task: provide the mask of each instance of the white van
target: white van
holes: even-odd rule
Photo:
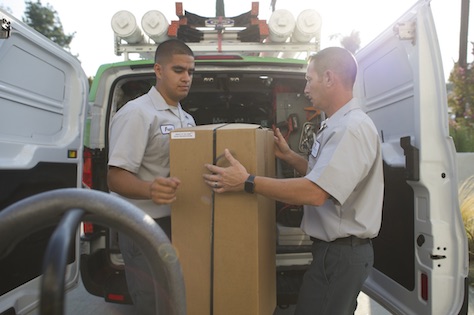
[[[468,247],[457,196],[456,152],[448,130],[448,113],[445,83],[437,38],[429,1],[421,0],[356,55],[360,67],[354,93],[366,103],[365,110],[375,123],[383,145],[385,188],[382,229],[374,241],[375,261],[374,269],[364,287],[363,291],[393,314],[468,314]],[[78,61],[58,47],[8,14],[0,11],[2,22],[0,51],[0,210],[22,199],[46,190],[68,187],[108,191],[106,181],[109,121],[114,114],[128,100],[146,92],[154,83],[153,60],[128,61],[105,65],[99,68],[88,96],[87,80]],[[194,117],[198,124],[243,122],[282,128],[291,146],[306,155],[311,132],[322,121],[304,95],[306,63],[302,60],[275,57],[275,51],[290,54],[295,49],[314,51],[320,48],[315,44],[290,44],[271,47],[262,43],[234,43],[221,46],[223,53],[197,35],[192,25],[187,25],[187,32],[178,32],[196,53],[196,70],[190,95],[181,103]],[[109,302],[130,303],[123,274],[123,266],[114,229],[92,222],[84,222],[84,231],[68,261],[66,288],[74,287],[80,273],[88,293],[104,297]],[[24,314],[37,306],[42,248],[46,247],[50,230],[26,237],[9,255],[0,256],[0,314]],[[308,240],[300,230],[298,238],[285,238],[286,232],[297,231],[302,212],[300,207],[277,203],[278,242],[277,247],[277,305],[284,307],[295,303],[302,275],[311,259]],[[115,49],[118,54],[154,52],[156,45],[126,45],[117,38]],[[285,165],[278,163],[277,173],[280,178],[296,176]],[[254,30],[241,35],[253,37]]]
[[[87,108],[88,81],[77,59],[49,40],[6,13],[0,11],[0,209],[4,209],[13,204],[27,197],[47,191],[62,188],[81,188],[84,126]],[[4,247],[0,256],[0,314],[23,314],[37,304],[39,283],[41,278],[43,253],[53,230],[53,226],[37,231],[32,229],[21,238],[11,253],[5,256]],[[74,248],[68,255],[68,266],[65,276],[65,284],[67,289],[76,285],[79,275],[79,242],[75,242]],[[0,232],[0,239],[8,240],[7,230],[3,228]],[[27,221],[40,223],[37,216],[33,216]]]

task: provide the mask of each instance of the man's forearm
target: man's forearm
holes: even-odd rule
[[[304,157],[300,155],[293,151],[291,151],[291,153],[286,156],[283,160],[296,170],[296,171],[302,175],[305,175],[307,170],[308,162]]]
[[[151,183],[142,180],[137,177],[134,174],[122,169],[114,167],[110,167],[108,175],[108,181],[109,189],[114,192],[128,198],[133,199],[150,199],[150,187]]]
[[[272,199],[286,203],[296,205],[313,205],[318,206],[323,204],[329,196],[325,191],[315,184],[305,178],[298,178],[276,179],[273,178],[256,176],[255,179],[255,193],[257,193]]]

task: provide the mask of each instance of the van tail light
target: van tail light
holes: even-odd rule
[[[89,148],[84,148],[83,157],[83,166],[82,183],[85,188],[92,188],[92,154]]]
[[[124,271],[120,270],[110,275],[106,280],[106,282],[103,288],[104,292],[105,301],[109,302],[121,304],[133,304],[131,297],[129,293],[125,278]]]
[[[424,301],[428,301],[428,293],[429,295],[428,288],[428,276],[424,273],[422,273],[421,276],[421,297]]]
[[[124,295],[122,294],[107,293],[106,301],[112,302],[121,303],[125,302],[126,299]]]
[[[94,233],[94,226],[92,222],[90,222],[84,221],[83,223],[82,221],[82,226],[84,235],[90,235]]]

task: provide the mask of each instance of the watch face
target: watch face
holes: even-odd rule
[[[251,174],[245,182],[244,188],[246,192],[250,193],[254,193],[254,176],[252,175]]]

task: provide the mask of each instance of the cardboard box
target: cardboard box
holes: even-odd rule
[[[221,156],[226,148],[246,167],[249,173],[259,175],[274,176],[275,166],[273,131],[251,124],[214,124],[176,130],[171,133],[170,146],[170,161],[171,175],[179,178],[182,183],[176,200],[172,205],[172,243],[176,247],[182,267],[186,287],[187,309],[189,315],[243,315],[273,315],[276,305],[276,233],[275,202],[262,196],[245,192],[216,194],[204,182],[202,174],[208,172],[204,166],[205,162],[227,167],[227,160]]]

